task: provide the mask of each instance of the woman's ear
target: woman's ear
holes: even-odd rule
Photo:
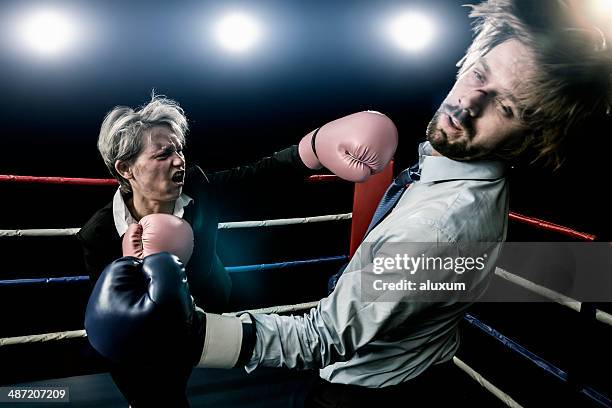
[[[121,160],[117,160],[114,165],[116,170],[124,179],[128,180],[132,178],[133,178],[132,171],[130,165],[126,162]]]

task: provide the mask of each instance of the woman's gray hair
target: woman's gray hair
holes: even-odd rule
[[[119,182],[122,192],[131,192],[130,183],[120,175],[114,167],[117,160],[129,163],[135,159],[143,148],[145,142],[143,136],[146,130],[156,126],[166,126],[170,128],[184,147],[186,134],[188,130],[188,123],[183,110],[178,103],[161,95],[153,95],[151,101],[137,110],[122,106],[117,106],[106,115],[100,129],[97,146],[104,162],[110,172]]]

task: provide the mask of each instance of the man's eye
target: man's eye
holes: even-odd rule
[[[473,73],[474,78],[480,83],[482,83],[484,80],[484,78],[480,72],[476,70],[474,70]]]
[[[503,104],[501,101],[498,101],[498,104],[499,108],[505,116],[510,118],[514,117],[514,113],[511,107],[508,106]]]

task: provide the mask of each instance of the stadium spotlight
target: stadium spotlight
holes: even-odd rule
[[[252,48],[260,39],[262,34],[260,24],[252,17],[244,13],[238,12],[227,14],[220,19],[215,28],[215,35],[220,44],[225,50],[236,53],[242,53]]]
[[[419,51],[426,47],[432,40],[434,36],[434,28],[433,24],[429,18],[421,13],[413,12],[406,12],[392,18],[387,28],[389,36],[396,46],[402,50],[412,52]]]
[[[17,33],[23,43],[31,52],[46,57],[52,57],[63,53],[73,46],[77,39],[77,26],[75,20],[68,14],[59,10],[53,9],[39,9],[26,14],[17,25]]]

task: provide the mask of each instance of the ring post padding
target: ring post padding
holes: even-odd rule
[[[356,183],[354,193],[350,243],[350,256],[351,258],[362,241],[378,204],[392,180],[393,176],[393,161],[391,161],[383,171],[373,176],[366,183]]]

